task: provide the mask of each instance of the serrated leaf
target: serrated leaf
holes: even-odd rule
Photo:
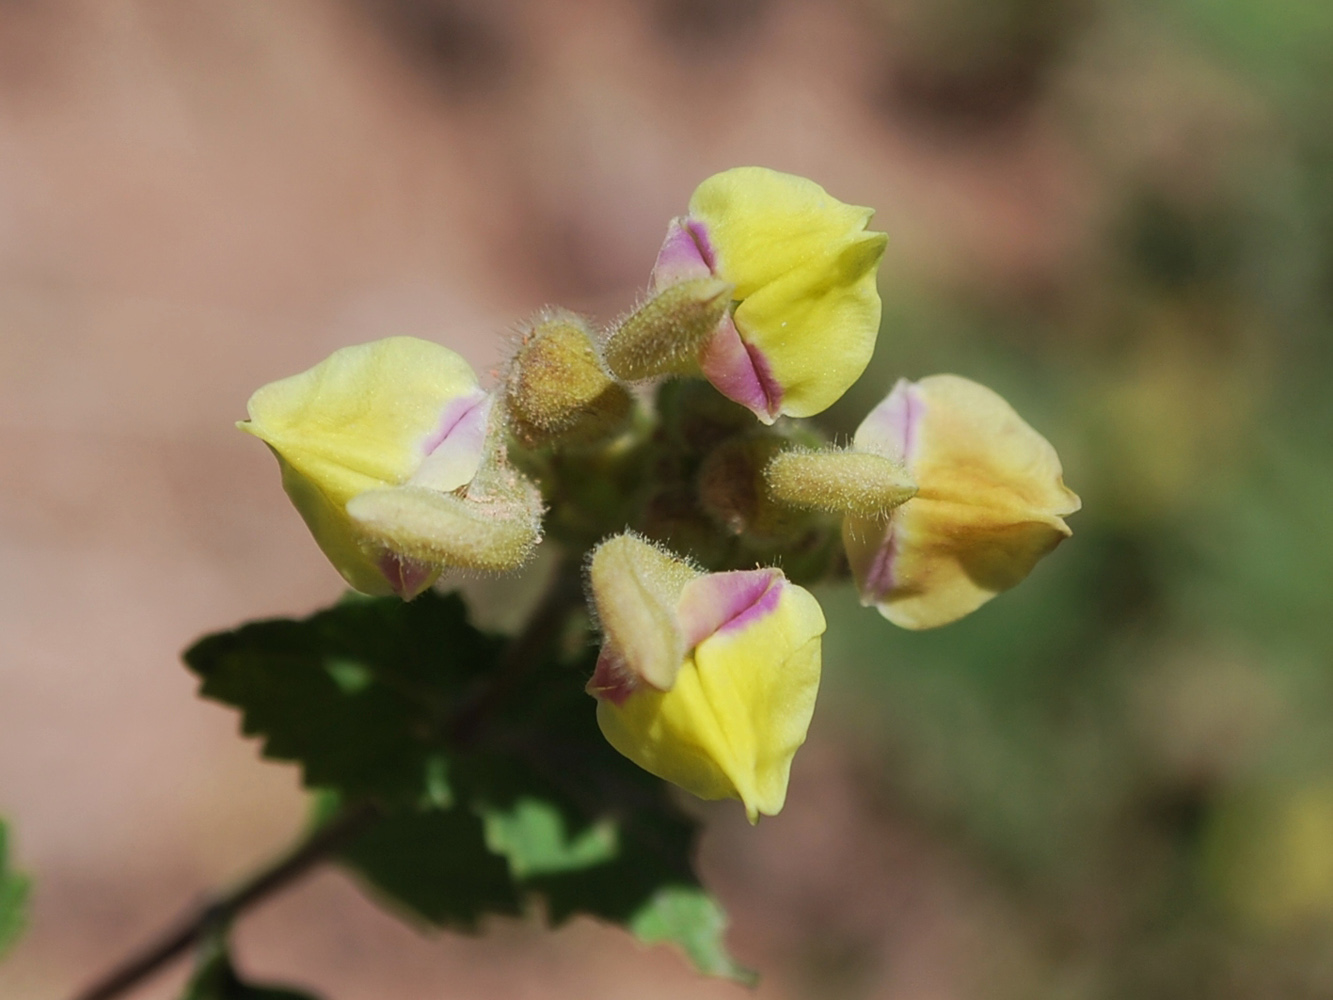
[[[388,906],[430,925],[472,930],[486,914],[521,914],[538,897],[553,924],[581,913],[619,923],[650,943],[673,943],[703,971],[748,981],[748,973],[726,956],[722,910],[700,885],[692,867],[697,823],[679,811],[665,785],[615,752],[596,728],[594,703],[582,691],[592,665],[589,655],[568,663],[541,649],[497,673],[503,643],[470,627],[460,599],[427,593],[409,605],[392,598],[350,600],[302,621],[265,621],[204,639],[186,654],[188,665],[203,678],[202,694],[241,709],[244,732],[262,737],[267,757],[300,762],[307,785],[336,792],[331,802],[373,798],[388,812],[341,853],[342,859]]]
[[[503,859],[487,850],[480,819],[466,810],[454,809],[446,811],[406,811],[388,815],[341,852],[343,861],[394,907],[432,925],[473,931],[486,914],[520,914],[522,902]]]
[[[11,870],[8,855],[8,833],[6,824],[0,819],[0,957],[4,954],[22,932],[26,921],[25,910],[30,884],[27,878]]]
[[[582,913],[621,924],[646,943],[677,945],[702,972],[752,983],[754,974],[731,959],[723,943],[726,920],[720,905],[700,886],[693,863],[699,824],[679,810],[665,784],[622,757],[602,737],[582,684],[592,664],[583,663],[561,669],[553,665],[533,679],[521,703],[513,704],[498,725],[498,738],[510,751],[502,765],[493,759],[460,761],[458,780],[460,795],[485,819],[488,845],[506,857],[515,881],[544,900],[547,917],[556,925]]]
[[[318,1000],[315,996],[309,993],[280,986],[251,984],[242,981],[236,972],[224,942],[219,940],[206,946],[201,960],[194,975],[186,987],[181,1000]]]
[[[469,626],[461,599],[429,592],[409,604],[394,598],[348,600],[306,619],[257,622],[203,639],[184,654],[186,663],[202,680],[201,694],[242,710],[244,733],[261,737],[266,757],[300,763],[307,786],[335,788],[350,797],[376,796],[388,801],[440,805],[442,798],[440,755],[452,714],[477,678],[493,667],[501,643]]]

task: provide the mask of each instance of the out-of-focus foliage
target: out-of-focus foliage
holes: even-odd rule
[[[23,930],[25,919],[25,909],[30,883],[27,878],[11,869],[9,860],[8,829],[4,821],[0,819],[0,957],[4,954]]]
[[[202,694],[241,709],[245,733],[262,737],[266,757],[300,763],[307,786],[326,791],[325,815],[341,800],[378,802],[382,815],[342,851],[342,859],[387,905],[427,925],[475,931],[487,915],[519,915],[539,901],[552,924],[585,913],[624,925],[643,942],[676,944],[703,971],[745,980],[751,975],[731,959],[723,946],[724,914],[693,873],[696,823],[678,810],[665,786],[615,752],[597,730],[592,701],[581,690],[593,667],[583,632],[571,649],[562,649],[559,635],[516,651],[469,625],[462,599],[428,592],[409,604],[394,598],[353,598],[303,621],[262,621],[204,639],[185,654],[189,666],[203,678]]]
[[[1155,4],[1085,6],[1074,49],[1044,88],[1045,112],[1068,116],[1103,187],[1103,228],[1093,256],[1059,276],[1059,288],[1038,296],[1013,288],[885,289],[885,335],[867,378],[828,416],[842,434],[893,376],[948,369],[993,385],[1050,438],[1065,460],[1067,480],[1085,499],[1071,539],[1020,588],[945,631],[924,635],[878,629],[843,591],[823,591],[827,692],[858,725],[896,811],[941,835],[1006,886],[1044,960],[1042,995],[1137,998],[1327,996],[1333,987],[1333,506],[1333,113],[1333,6],[1309,0],[1173,0]]]

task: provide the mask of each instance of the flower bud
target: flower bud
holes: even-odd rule
[[[734,307],[722,315],[702,346],[681,343],[680,352],[696,352],[700,370],[723,394],[752,410],[763,423],[772,423],[778,415],[809,416],[828,408],[861,375],[870,358],[878,331],[881,307],[875,277],[886,243],[885,234],[865,231],[873,211],[840,203],[810,180],[757,167],[733,169],[706,179],[692,195],[688,214],[672,222],[653,271],[652,286],[657,294],[679,284],[711,277],[733,286]]]
[[[866,452],[830,450],[820,451],[789,450],[777,454],[768,465],[765,474],[769,491],[775,499],[794,507],[871,517],[883,517],[916,494],[918,488],[899,464],[883,456]]]
[[[697,356],[727,314],[734,286],[708,275],[684,280],[657,292],[622,321],[611,334],[604,348],[607,365],[618,378],[631,381],[672,374],[695,374],[699,370]]]
[[[662,690],[671,688],[685,655],[684,638],[676,619],[676,607],[685,584],[702,574],[691,566],[631,534],[622,534],[599,545],[589,562],[589,579],[601,630],[620,661],[618,666],[631,672],[625,680],[642,682]],[[609,687],[605,693],[614,698]]]
[[[917,494],[886,516],[849,515],[844,521],[844,543],[864,604],[874,604],[887,619],[903,627],[922,630],[959,619],[1027,576],[1039,559],[1072,533],[1062,518],[1080,509],[1080,499],[1063,485],[1061,464],[1052,446],[992,390],[956,375],[937,375],[912,383],[903,379],[861,425],[854,438],[854,449],[883,457],[902,466],[918,486]]]
[[[779,569],[704,574],[629,534],[605,542],[592,557],[591,594],[604,634],[603,650],[588,690],[598,698],[597,722],[612,746],[645,769],[704,799],[738,798],[753,823],[762,814],[775,815],[784,805],[791,761],[804,740],[813,712],[820,674],[820,638],[826,626],[819,605],[807,591],[788,582]]]
[[[509,493],[481,493],[469,488],[466,497],[411,485],[367,491],[350,499],[346,511],[357,527],[363,545],[382,550],[391,559],[412,566],[434,567],[436,573],[445,566],[496,572],[512,570],[527,560],[540,538],[542,505],[539,492],[527,482]]]
[[[623,425],[634,403],[628,391],[604,371],[585,321],[573,314],[557,310],[542,314],[527,333],[511,365],[504,390],[510,428],[523,444],[531,449],[558,443],[589,443],[607,437]]]
[[[467,506],[461,514],[455,508],[465,500],[453,494],[472,484],[489,453],[488,436],[491,398],[481,390],[470,367],[459,355],[439,345],[406,336],[341,349],[308,371],[264,386],[253,394],[248,405],[249,419],[237,426],[266,442],[280,461],[284,487],[325,554],[351,587],[369,594],[395,593],[409,599],[431,584],[444,564],[455,564],[447,551],[526,551],[512,540],[465,543],[450,533],[469,523],[473,535],[495,528],[496,519]],[[516,485],[508,501],[489,510],[524,513],[504,531],[532,531],[532,501],[519,499]],[[426,543],[427,508],[437,514],[429,529],[450,536]],[[463,563],[494,565],[500,560],[476,556]],[[397,521],[409,521],[412,529],[390,530]]]

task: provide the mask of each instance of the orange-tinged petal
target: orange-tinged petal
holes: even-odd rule
[[[958,619],[1026,577],[1038,560],[1071,533],[1062,518],[1080,509],[1080,499],[1063,485],[1061,464],[1053,448],[996,393],[972,381],[954,375],[938,375],[913,383],[902,381],[859,427],[853,447],[900,461],[918,485],[918,493],[886,518],[849,517],[844,520],[844,542],[864,603],[873,604],[896,625],[916,629],[934,627]]]

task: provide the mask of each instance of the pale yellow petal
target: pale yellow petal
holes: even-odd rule
[[[454,489],[467,483],[476,472],[483,453],[478,425],[485,421],[485,399],[471,369],[461,357],[443,346],[414,338],[398,337],[342,349],[306,372],[266,385],[254,393],[248,404],[249,419],[238,426],[266,442],[279,458],[285,489],[323,551],[350,586],[365,593],[382,594],[393,592],[375,558],[362,549],[363,535],[347,516],[347,503],[365,492],[399,485],[421,475],[437,488]]]
[[[396,337],[340,349],[321,363],[303,373],[268,384],[255,392],[248,403],[249,420],[240,427],[267,442],[299,472],[317,479],[330,494],[353,495],[369,479],[386,486],[405,483],[422,464],[450,401],[479,393],[476,376],[463,358],[441,345],[410,337]]]
[[[953,622],[1026,577],[1038,560],[1071,533],[1062,518],[1080,508],[1079,498],[1063,485],[1061,464],[1052,446],[993,391],[959,376],[941,375],[899,385],[858,430],[855,444],[895,459],[904,458],[907,470],[918,484],[918,494],[884,519],[847,517],[843,537],[852,568],[866,603],[873,603],[893,622],[907,628],[926,628]]]

